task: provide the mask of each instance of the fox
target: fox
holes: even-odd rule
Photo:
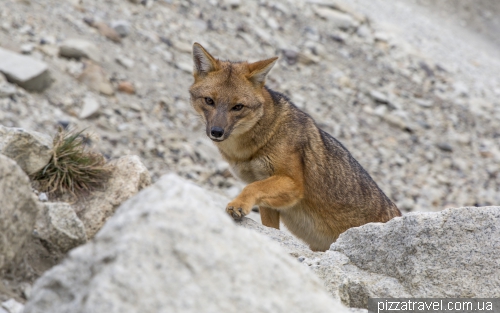
[[[266,77],[278,59],[274,57],[252,63],[225,61],[214,58],[203,46],[195,42],[192,49],[194,82],[189,89],[191,105],[204,122],[206,135],[214,142],[224,160],[229,163],[232,174],[247,184],[236,198],[227,204],[226,211],[236,222],[249,214],[254,206],[258,206],[263,226],[280,229],[280,220],[290,232],[305,242],[314,251],[326,251],[346,229],[374,222],[385,222],[402,215],[396,205],[388,198],[371,177],[340,142],[316,125],[312,117],[298,108],[284,94],[271,90],[265,83]]]

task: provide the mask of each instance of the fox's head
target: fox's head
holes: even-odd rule
[[[226,140],[231,136],[235,137],[248,131],[257,123],[264,113],[264,99],[263,88],[266,76],[273,66],[278,57],[252,63],[221,61],[212,57],[199,43],[194,43],[193,48],[194,72],[194,82],[190,89],[191,103],[195,110],[199,113],[206,123],[206,135],[215,142]]]

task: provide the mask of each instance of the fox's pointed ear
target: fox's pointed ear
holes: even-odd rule
[[[205,50],[200,44],[195,42],[193,45],[193,52],[194,70],[193,75],[204,75],[216,70],[217,68],[218,61]]]
[[[266,76],[274,65],[278,57],[274,57],[269,59],[268,59],[249,64],[248,65],[248,66],[250,73],[247,77],[249,80],[256,84],[260,84],[263,85],[265,81]]]

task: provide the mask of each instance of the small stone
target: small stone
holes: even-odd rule
[[[453,84],[453,87],[457,96],[468,97],[469,93],[469,89],[467,85],[465,83],[461,82],[457,82]]]
[[[100,34],[113,41],[113,42],[120,43],[121,41],[121,37],[116,30],[105,23],[103,22],[92,22],[91,26],[97,29]]]
[[[93,116],[98,112],[100,108],[100,104],[99,103],[95,98],[88,96],[83,99],[83,101],[82,108],[80,112],[79,117],[81,119],[85,119]]]
[[[176,64],[177,68],[181,69],[182,70],[187,73],[192,73],[193,69],[193,66],[189,63],[181,62]]]
[[[439,142],[441,143],[437,143],[436,146],[443,151],[448,152],[452,152],[453,150],[453,148],[449,143],[445,142]]]
[[[118,85],[118,90],[125,93],[130,94],[135,94],[136,91],[134,86],[131,82],[125,81],[121,81]]]
[[[320,62],[320,58],[314,55],[308,51],[304,51],[306,52],[300,52],[298,55],[298,61],[303,64],[307,65],[316,64]]]
[[[5,83],[7,84],[0,85],[0,98],[4,98],[9,97],[15,94],[16,93],[16,89],[15,86]]]
[[[71,58],[87,58],[92,60],[96,62],[100,62],[101,58],[100,56],[99,49],[92,43],[86,40],[80,39],[68,39],[62,43],[59,49],[59,54],[64,57]]]
[[[60,202],[58,203],[44,203],[43,208],[37,218],[35,225],[35,231],[36,237],[42,239],[49,244],[53,248],[64,253],[77,246],[86,242],[87,238],[85,228],[82,222],[77,216],[73,208],[67,203]]]
[[[293,65],[297,63],[299,53],[296,51],[288,49],[283,49],[282,52],[288,65]]]
[[[241,0],[225,0],[225,4],[229,6],[231,9],[235,9],[239,8],[241,4]]]
[[[315,13],[320,17],[331,22],[334,28],[345,30],[355,29],[359,26],[359,22],[349,15],[329,8],[323,7],[315,8]]]
[[[29,131],[21,128],[11,128],[0,125],[0,153],[12,159],[29,175],[33,174],[42,169],[49,161],[52,156],[53,141],[51,137],[45,134],[33,131]]]
[[[48,87],[52,82],[47,64],[39,60],[0,48],[0,71],[6,76],[7,80],[20,86],[29,91],[42,91]]]
[[[48,201],[48,197],[46,193],[40,193],[38,197],[39,199],[39,201],[44,202]]]
[[[98,65],[91,62],[87,62],[84,70],[78,78],[78,80],[86,85],[93,90],[109,96],[114,94],[114,90],[108,79],[106,74],[102,68]]]
[[[187,53],[191,53],[192,51],[192,45],[189,44],[183,41],[174,41],[173,43],[173,47],[177,49],[178,51]]]
[[[114,21],[111,23],[111,27],[122,37],[125,37],[129,35],[130,31],[130,24],[128,21],[122,20],[116,20],[118,21]]]
[[[405,198],[400,202],[398,203],[398,207],[400,210],[408,212],[413,210],[415,206],[415,202],[413,199],[409,198]]]
[[[24,308],[24,305],[20,303],[13,299],[10,299],[2,303],[2,307],[8,311],[10,313],[22,313]]]
[[[432,107],[433,103],[432,100],[418,99],[414,99],[415,104],[416,103],[420,106],[425,108],[429,108]]]
[[[389,103],[389,100],[386,94],[378,91],[376,90],[372,90],[369,94],[372,99],[379,103],[381,103],[385,104]]]
[[[30,54],[34,49],[34,45],[32,44],[25,44],[21,45],[20,49],[23,54]]]
[[[115,58],[115,59],[117,63],[128,69],[133,68],[135,63],[133,60],[123,56],[120,55]]]
[[[56,37],[51,35],[47,35],[49,36],[45,36],[40,39],[40,44],[43,45],[55,45],[56,43]]]

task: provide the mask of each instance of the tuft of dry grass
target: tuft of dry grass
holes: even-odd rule
[[[53,142],[53,154],[48,164],[41,170],[31,176],[32,181],[37,183],[37,187],[40,191],[48,193],[51,196],[60,196],[68,193],[75,198],[79,198],[97,189],[102,188],[107,181],[111,173],[111,169],[104,166],[106,161],[102,154],[90,150],[87,146],[90,136],[83,134],[84,130],[80,131],[66,131],[60,128],[55,136]]]

